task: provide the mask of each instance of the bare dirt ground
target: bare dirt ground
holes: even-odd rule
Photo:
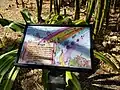
[[[4,18],[16,21],[18,20],[23,21],[23,19],[20,13],[20,10],[23,8],[15,8],[17,7],[15,3],[15,0],[8,0],[10,1],[7,0],[6,1],[0,8],[0,13],[2,14],[3,18]]]
[[[6,2],[2,5],[0,7],[0,15],[1,13],[3,17],[10,20],[16,21],[19,22],[17,21],[21,22],[25,22],[24,21],[20,12],[23,8],[22,7],[20,0],[18,0],[18,1],[20,5],[19,4],[17,9],[16,1],[14,0],[6,0]],[[36,10],[37,12],[36,5],[37,7],[36,2],[35,0],[29,0],[29,2],[27,3],[25,3],[25,8],[26,8],[30,11],[36,21],[37,18],[37,15]],[[49,1],[43,1],[43,8],[42,17],[45,18],[46,18],[47,15],[48,17],[49,12],[49,8],[50,4],[49,6]],[[25,1],[27,0],[23,0]]]
[[[104,62],[99,62],[96,58],[94,61],[94,72],[92,73],[80,73],[80,77],[79,79],[82,86],[83,90],[120,90],[120,74],[118,74],[109,66],[105,64],[102,63]],[[39,70],[33,69],[35,70],[27,69],[21,69],[20,73],[17,78],[14,85],[12,90],[43,90],[42,82],[41,77],[42,77],[42,73],[41,70]],[[99,45],[97,45],[98,47],[96,48],[101,48],[101,47],[105,48],[102,50],[106,50],[106,48],[110,49],[112,51],[112,55],[116,57],[114,58],[110,57],[107,52],[106,55],[108,55],[111,60],[115,61],[114,59],[116,58],[119,64],[120,62],[120,52],[119,54],[120,48],[120,36],[119,31],[114,30],[114,31],[111,32],[111,28],[109,29],[110,33],[107,35],[106,36],[103,44],[104,44],[103,46]],[[18,8],[15,2],[15,0],[6,0],[5,3],[0,6],[0,15],[1,13],[3,17],[7,19],[13,20],[17,22],[24,22],[24,21],[20,13],[20,10],[22,10],[22,5],[19,5]],[[35,0],[29,0],[29,2],[24,6],[27,7],[32,14],[35,20],[37,20],[36,15],[37,17],[36,10],[36,4]],[[43,8],[42,16],[44,19],[48,16],[49,12],[49,1],[44,1]],[[70,11],[70,15],[73,15],[73,13],[74,12]],[[32,5],[31,7],[31,3],[33,3]],[[18,0],[19,2],[21,1],[19,0]],[[117,35],[115,34],[118,33]],[[110,43],[112,42],[113,44]],[[112,45],[114,46],[109,46]],[[119,65],[118,67],[120,67]]]

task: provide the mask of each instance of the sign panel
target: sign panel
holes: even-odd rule
[[[57,68],[61,68],[65,69],[70,70],[92,69],[92,52],[91,33],[91,27],[89,26],[66,26],[48,25],[27,25],[25,30],[23,42],[22,43],[18,53],[18,57],[15,65],[20,66],[40,68],[53,68],[53,67]],[[41,66],[43,67],[38,67]]]

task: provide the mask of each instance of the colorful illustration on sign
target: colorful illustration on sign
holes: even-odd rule
[[[88,27],[69,27],[51,26],[29,26],[27,29],[23,45],[20,55],[19,63],[32,63],[50,65],[57,66],[81,68],[91,68],[91,64],[90,49],[91,46],[90,41],[90,28]]]

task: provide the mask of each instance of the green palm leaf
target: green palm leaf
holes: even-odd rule
[[[29,24],[34,23],[33,18],[31,14],[27,9],[23,9],[21,12],[22,15],[25,21],[25,22]]]
[[[0,19],[0,23],[2,26],[6,26],[13,22],[13,21],[1,18]]]
[[[13,23],[10,23],[8,27],[15,31],[16,32],[22,32],[23,34],[25,26],[24,24],[12,22]]]
[[[13,50],[11,51],[1,55],[0,58],[0,84],[2,81],[4,76],[8,71],[9,73],[9,69],[13,67],[13,63],[15,59],[15,56],[17,52],[17,50]]]
[[[72,82],[73,86],[72,85],[73,90],[81,90],[81,86],[75,74],[71,72],[67,71],[66,72],[66,82],[68,87],[69,85],[68,81],[70,80]]]
[[[100,52],[94,51],[94,53],[95,57],[109,65],[115,70],[119,72],[120,74],[120,71],[112,61],[108,58],[104,56],[102,52]]]
[[[19,71],[19,68],[18,68],[14,66],[11,70],[8,75],[8,77],[4,86],[4,89],[2,90],[11,90],[13,82],[15,79]]]

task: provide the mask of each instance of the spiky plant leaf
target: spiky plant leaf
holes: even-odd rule
[[[7,61],[9,62],[5,62],[3,66],[3,64],[1,65],[0,66],[2,66],[2,68],[0,68],[1,72],[0,73],[0,82],[1,84],[4,76],[9,70],[13,65],[13,62],[14,58],[9,59]]]
[[[70,80],[72,82],[73,86],[72,85],[73,90],[81,90],[81,86],[75,74],[69,71],[66,71],[66,82],[68,87],[69,85],[68,81]]]
[[[11,51],[1,55],[0,58],[0,84],[2,81],[4,76],[8,71],[9,73],[9,70],[12,66],[13,68],[13,63],[15,59],[15,56],[17,52],[17,50],[13,50]]]
[[[73,24],[76,25],[88,25],[88,23],[86,21],[82,20],[77,20],[73,21]]]
[[[66,17],[61,20],[57,20],[59,21],[54,24],[61,25],[73,25],[72,20],[68,17]]]
[[[9,26],[7,27],[9,27],[16,32],[22,32],[23,34],[25,26],[24,24],[12,22],[13,23],[9,24]]]
[[[1,55],[0,58],[1,59],[7,55],[14,54],[12,53],[17,53],[18,49],[14,50],[13,50]]]
[[[114,70],[119,72],[120,74],[120,71],[116,66],[110,59],[103,55],[103,53],[101,52],[94,51],[94,53],[95,57],[107,64],[111,66]]]
[[[2,90],[11,90],[13,82],[15,79],[19,71],[19,68],[18,68],[14,66],[10,71],[7,77],[9,78],[6,78],[5,82],[6,80],[6,82],[4,86],[4,89]]]
[[[31,14],[27,9],[23,9],[21,12],[22,15],[25,21],[25,22],[29,24],[34,23],[34,22],[33,18]]]
[[[2,26],[6,26],[13,22],[13,21],[1,18],[0,19],[0,23]]]

